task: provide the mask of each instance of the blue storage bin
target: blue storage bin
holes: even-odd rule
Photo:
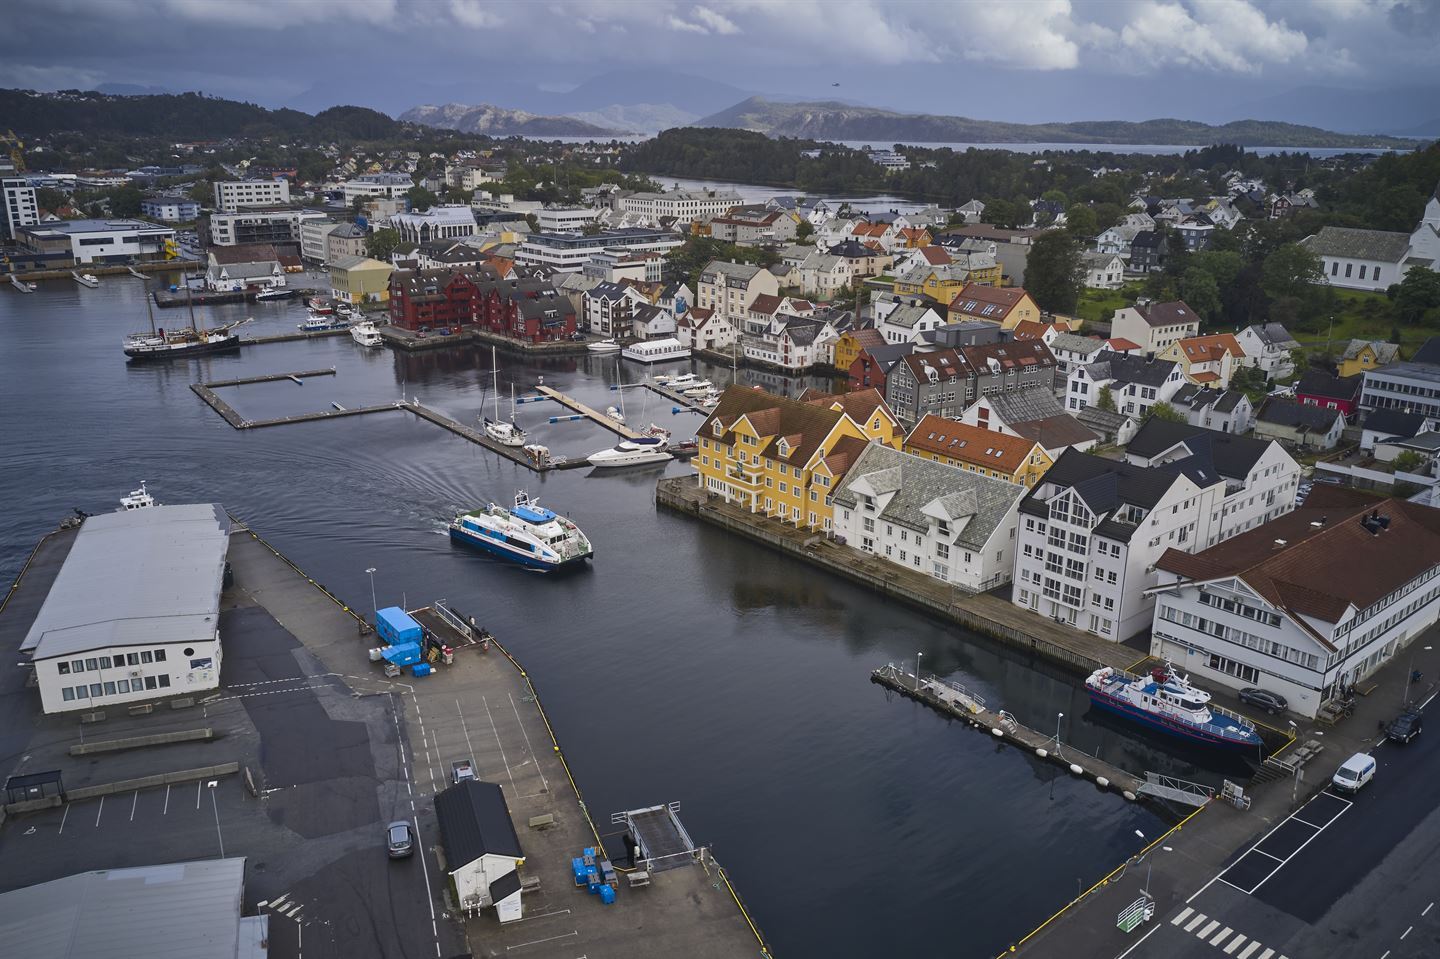
[[[600,887],[599,894],[602,904],[609,905],[614,903],[616,896],[615,889],[607,884]]]

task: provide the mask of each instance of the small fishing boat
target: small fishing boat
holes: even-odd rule
[[[572,522],[541,506],[524,491],[517,491],[513,508],[508,509],[491,502],[481,509],[459,514],[449,526],[451,540],[491,553],[499,558],[532,569],[548,571],[578,564],[593,557],[593,547],[583,532]]]
[[[693,373],[686,373],[673,375],[663,378],[663,385],[673,391],[682,391],[695,385],[698,380],[697,376]],[[662,377],[656,377],[656,383],[662,382]]]
[[[121,512],[152,507],[157,505],[152,495],[147,492],[146,483],[142,481],[140,488],[131,492],[120,500],[121,506],[117,511]]]
[[[255,296],[255,301],[262,301],[281,300],[290,298],[296,295],[297,291],[292,289],[281,287],[272,287],[257,292]]]
[[[335,312],[334,305],[326,298],[322,296],[312,296],[306,300],[307,307],[314,313],[325,315],[333,314]]]
[[[306,333],[324,332],[333,330],[348,329],[350,325],[347,319],[334,316],[329,316],[312,312],[306,320],[297,325],[300,331]]]
[[[625,424],[625,418],[623,412],[613,405],[608,406],[605,413],[606,417],[617,423],[621,424]]]
[[[1210,694],[1194,686],[1168,662],[1142,677],[1110,667],[1096,670],[1084,681],[1091,699],[1095,705],[1155,730],[1195,743],[1223,748],[1251,748],[1260,746],[1262,741],[1253,724],[1243,717],[1212,704]]]
[[[92,274],[86,273],[82,274],[75,271],[71,271],[71,276],[79,283],[87,287],[94,288],[100,286],[100,280]]]
[[[612,338],[590,343],[587,348],[591,353],[612,353],[621,351],[622,347]]]

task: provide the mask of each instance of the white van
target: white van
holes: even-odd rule
[[[1372,779],[1376,768],[1376,762],[1368,753],[1355,753],[1341,765],[1332,778],[1332,787],[1353,794]]]

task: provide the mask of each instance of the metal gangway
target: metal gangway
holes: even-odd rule
[[[627,827],[637,847],[636,864],[651,873],[690,864],[703,858],[704,849],[696,846],[678,816],[680,802],[614,813],[611,818],[611,823]]]
[[[433,602],[432,608],[438,617],[471,643],[475,642],[475,630],[468,621],[455,612],[447,605],[447,601],[442,599]]]
[[[1147,795],[1193,806],[1204,806],[1214,795],[1214,789],[1209,786],[1159,774],[1148,770],[1145,774],[1145,782],[1141,783],[1136,790],[1137,795]]]

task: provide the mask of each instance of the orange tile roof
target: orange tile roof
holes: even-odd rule
[[[1220,379],[1220,374],[1208,371],[1203,371],[1194,374],[1190,374],[1190,378],[1197,382],[1204,383],[1216,381]]]
[[[862,426],[867,423],[878,409],[883,409],[892,422],[894,418],[879,390],[873,387],[852,392],[825,396],[814,396],[808,399],[802,398],[803,402],[830,407],[839,406],[842,411],[858,424]]]
[[[1113,337],[1106,341],[1112,351],[1121,352],[1131,351],[1140,349],[1140,344],[1136,343],[1125,338],[1117,337]]]
[[[933,266],[947,265],[953,262],[953,258],[945,248],[940,246],[928,246],[920,249],[920,253],[929,264]]]
[[[1002,319],[1010,313],[1027,294],[1022,287],[1003,288],[983,285],[971,280],[955,296],[949,305],[949,311],[994,320]],[[988,311],[984,310],[987,305],[995,308]]]
[[[1186,338],[1177,341],[1177,345],[1183,354],[1192,362],[1207,362],[1220,360],[1226,351],[1236,358],[1243,356],[1244,352],[1233,334],[1224,333]]]
[[[808,461],[844,414],[827,406],[811,403],[804,403],[755,389],[732,384],[722,395],[716,407],[701,425],[696,435],[730,444],[734,443],[733,427],[742,417],[746,418],[761,438],[758,446],[749,448],[752,453],[799,465]],[[791,444],[789,455],[782,458],[774,447],[778,439],[782,437],[801,436],[801,441]],[[718,421],[722,433],[717,438],[713,427]]]
[[[1036,444],[1033,440],[1001,433],[982,427],[968,425],[933,414],[926,414],[904,441],[905,450],[921,450],[945,456],[961,462],[984,467],[1012,475],[1021,469]]]

